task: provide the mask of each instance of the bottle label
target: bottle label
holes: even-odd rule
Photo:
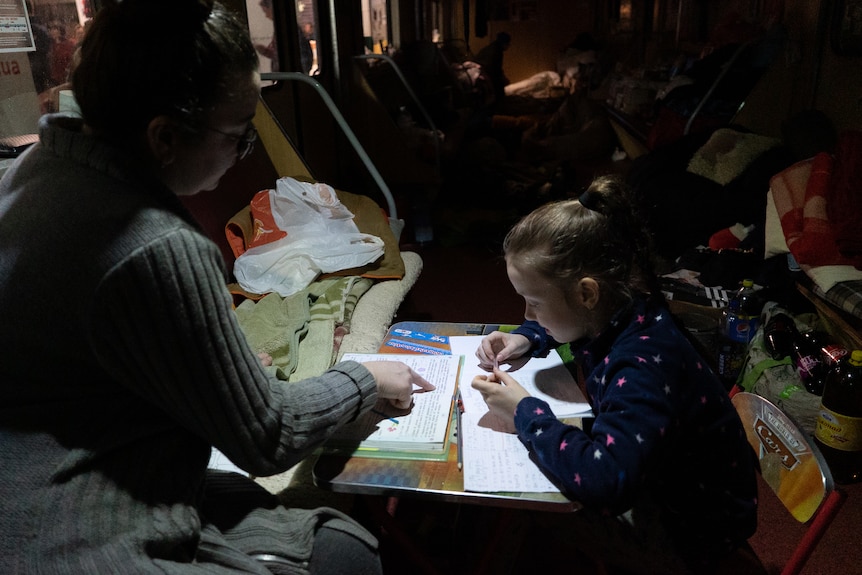
[[[862,451],[862,417],[853,417],[840,414],[821,406],[815,429],[815,437],[825,445],[841,451]]]
[[[806,381],[815,377],[815,373],[821,363],[819,359],[811,355],[807,355],[798,357],[797,364],[798,372],[802,380]]]
[[[737,315],[732,313],[728,313],[726,322],[726,335],[730,340],[742,343],[749,343],[756,333],[760,317],[754,316]]]
[[[827,359],[827,363],[830,367],[836,364],[840,361],[842,357],[848,355],[848,350],[837,345],[826,345],[822,350],[824,354]]]

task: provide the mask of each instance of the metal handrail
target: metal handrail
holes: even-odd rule
[[[340,127],[376,183],[386,200],[391,223],[396,220],[403,228],[403,220],[398,219],[397,210],[393,196],[387,185],[333,101],[321,84],[313,78],[302,73],[294,72],[270,72],[261,74],[261,81],[300,81],[313,87],[323,100],[336,122]],[[400,235],[400,229],[396,236]]]
[[[414,102],[433,133],[435,151],[436,167],[439,174],[440,168],[440,145],[436,126],[431,117],[409,84],[406,78],[395,61],[389,55],[383,54],[362,54],[354,56],[355,59],[363,59],[367,60],[376,59],[380,59],[389,63],[404,86],[408,94]]]
[[[753,44],[753,41],[748,41],[739,46],[720,73],[716,78],[706,93],[698,104],[686,123],[683,134],[685,135],[689,134],[692,125],[695,119],[715,91],[722,80],[730,70],[735,62],[742,54],[746,48]]]

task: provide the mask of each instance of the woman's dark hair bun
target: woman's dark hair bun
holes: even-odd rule
[[[212,12],[214,5],[214,0],[187,0],[180,2],[173,2],[172,5],[182,9],[186,16],[191,20],[197,23],[201,23],[205,22]]]
[[[142,16],[147,13],[153,17],[158,17],[158,26],[187,30],[190,25],[196,26],[205,22],[212,12],[215,4],[215,0],[110,0],[106,3],[126,5],[131,11]]]

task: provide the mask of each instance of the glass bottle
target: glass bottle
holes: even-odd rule
[[[793,358],[797,372],[806,390],[812,394],[819,395],[823,393],[827,371],[823,359],[822,348],[826,345],[822,335],[814,331],[807,332],[798,334],[794,341],[793,350]]]
[[[828,374],[821,401],[821,405],[815,429],[815,441],[829,464],[834,480],[838,483],[850,483],[862,480],[862,350],[853,350],[849,356],[842,359]]]
[[[777,313],[771,317],[764,327],[764,344],[766,349],[773,359],[780,360],[786,357],[791,357],[793,353],[794,342],[798,334],[793,319],[783,313]]]

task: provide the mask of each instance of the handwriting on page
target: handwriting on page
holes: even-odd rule
[[[463,463],[465,490],[485,492],[553,492],[558,490],[529,458],[529,454],[516,435],[493,430],[480,422],[481,417],[474,408],[472,415],[468,410],[462,417],[462,424],[464,448]]]
[[[471,385],[473,377],[487,373],[478,366],[475,353],[483,336],[460,336],[449,338],[453,354],[463,355],[465,359],[461,369],[459,384],[465,409],[462,422],[464,451],[463,458],[464,482],[465,490],[484,492],[554,492],[558,490],[529,457],[529,453],[514,433],[503,431],[498,419],[490,413],[482,397]],[[538,361],[532,359],[522,368],[512,374],[531,394],[542,397],[556,410],[567,415],[589,411],[589,407],[558,354],[552,352],[549,356]],[[565,393],[553,392],[554,398],[542,392],[559,387],[565,388]]]

